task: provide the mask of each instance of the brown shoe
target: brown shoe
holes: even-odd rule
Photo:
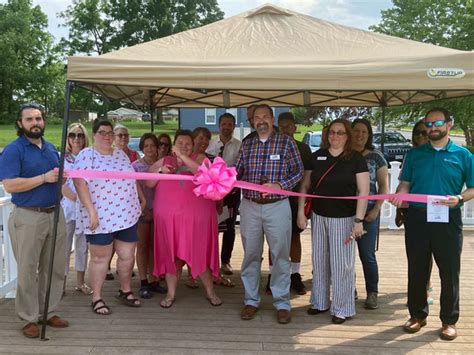
[[[443,323],[442,326],[440,333],[440,338],[444,340],[453,340],[458,336],[456,328],[454,324],[449,324]]]
[[[40,331],[37,323],[29,323],[23,327],[23,333],[25,337],[32,338],[38,338],[40,333]]]
[[[249,320],[253,319],[258,310],[258,308],[250,305],[245,305],[241,312],[241,319],[244,320]]]
[[[65,328],[69,326],[69,322],[63,319],[58,316],[54,316],[49,319],[48,318],[47,325],[48,325],[52,327],[59,328]]]
[[[277,319],[278,323],[283,324],[288,324],[291,320],[291,316],[290,311],[283,309],[279,309],[281,310],[277,310]]]
[[[404,331],[408,332],[409,333],[414,333],[418,332],[421,328],[425,326],[427,323],[426,319],[420,320],[421,319],[410,318],[404,325],[403,327]]]

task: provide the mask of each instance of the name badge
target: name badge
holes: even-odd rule
[[[318,162],[320,160],[327,160],[327,157],[325,156],[318,156],[317,158]]]
[[[276,155],[270,155],[270,159],[271,161],[275,161],[280,160],[280,155],[278,154],[274,154]]]

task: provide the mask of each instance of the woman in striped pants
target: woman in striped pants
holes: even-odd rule
[[[363,219],[365,215],[367,204],[367,200],[313,199],[312,204],[312,246],[313,278],[311,302],[312,306],[307,313],[313,315],[330,310],[333,323],[341,325],[347,318],[355,315],[355,302],[354,298],[355,280],[355,240],[363,236]],[[325,196],[363,196],[369,194],[369,175],[366,161],[361,154],[351,149],[351,127],[348,121],[340,119],[332,121],[325,133],[328,144],[313,154],[312,171],[305,172],[300,191],[304,193],[308,192]],[[307,219],[304,213],[304,197],[300,197],[298,209],[298,226],[304,229],[307,224]],[[330,296],[332,286],[332,301]]]

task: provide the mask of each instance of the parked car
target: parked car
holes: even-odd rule
[[[393,131],[384,132],[385,134],[383,154],[388,162],[393,161],[397,161],[402,162],[406,154],[412,147],[410,140],[405,138],[401,133]],[[375,132],[373,136],[373,143],[376,149],[380,150],[382,137],[380,132]]]
[[[128,147],[131,149],[135,150],[139,154],[140,158],[144,156],[143,152],[141,151],[139,147],[140,137],[131,137],[129,140]]]
[[[320,146],[322,137],[322,133],[321,131],[318,131],[314,132],[306,132],[303,138],[303,143],[306,143],[310,148],[312,153],[318,150]]]

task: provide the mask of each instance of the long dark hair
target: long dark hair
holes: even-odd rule
[[[368,138],[364,148],[368,150],[374,150],[373,141],[373,131],[370,123],[367,119],[361,118],[360,119],[356,119],[352,122],[351,127],[353,130],[355,126],[355,125],[360,123],[361,124],[365,125],[368,131]]]
[[[418,127],[423,126],[424,126],[424,122],[423,120],[419,120],[414,126],[412,132],[411,143],[412,141],[413,147],[414,147],[418,146],[417,141],[415,135],[415,131],[417,131]]]

